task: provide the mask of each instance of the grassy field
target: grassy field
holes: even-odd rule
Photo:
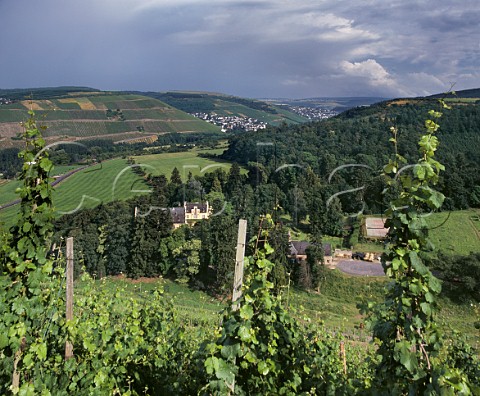
[[[379,243],[369,242],[359,242],[354,245],[353,248],[354,251],[367,252],[377,253],[381,253],[385,250],[383,244]]]
[[[480,214],[480,209],[472,209],[468,210],[437,213],[429,217],[427,221],[430,227],[430,236],[437,249],[446,253],[463,254],[467,254],[480,251],[480,221],[476,220]]]
[[[81,166],[82,165],[56,165],[51,173],[51,176],[61,175],[66,173],[77,168]]]
[[[64,212],[69,212],[81,207],[93,207],[102,202],[107,202],[115,200],[123,200],[134,197],[138,193],[131,190],[149,190],[142,178],[134,173],[125,159],[113,159],[93,166],[86,169],[75,174],[58,185],[53,196],[56,210],[60,215]]]
[[[0,205],[8,203],[17,199],[18,197],[15,192],[16,188],[20,187],[21,183],[16,180],[0,180]],[[78,165],[63,165],[59,166],[56,166],[50,176],[54,176],[63,174],[78,167]]]
[[[467,255],[471,252],[480,252],[480,209],[469,209],[469,210],[446,212],[435,213],[427,217],[426,220],[429,227],[429,235],[437,250],[441,251],[447,254]],[[354,245],[354,250],[367,252],[382,252],[384,249],[382,242],[360,242]]]
[[[132,197],[139,193],[131,190],[144,190],[149,189],[141,177],[133,172],[125,159],[113,159],[88,168],[73,175],[55,187],[53,197],[56,216],[82,208],[94,207],[103,202],[108,202],[115,199],[124,200]],[[17,198],[14,191],[19,182],[13,181],[5,185],[0,186],[0,191],[3,202],[7,197],[9,202]],[[3,221],[7,226],[11,224],[18,210],[18,205],[0,211],[0,221]],[[62,171],[68,168],[60,167]]]
[[[211,154],[220,154],[224,149],[205,150],[194,149],[186,152],[171,153],[151,154],[133,157],[136,164],[141,164],[146,166],[147,173],[154,175],[159,175],[163,174],[169,177],[174,167],[176,166],[185,182],[190,171],[194,176],[199,175],[203,175],[207,172],[212,172],[218,169],[222,169],[228,172],[232,164],[222,161],[216,161],[212,159],[199,157],[198,153],[207,152]]]
[[[78,172],[59,184],[55,190],[53,198],[57,216],[76,210],[82,207],[87,208],[96,206],[102,202],[105,203],[114,200],[125,200],[140,194],[146,194],[149,188],[141,177],[133,172],[126,159],[112,159]],[[169,177],[174,167],[178,168],[185,181],[189,171],[196,175],[201,175],[221,168],[227,172],[232,164],[224,162],[220,162],[197,156],[202,153],[220,154],[224,148],[210,150],[194,149],[186,152],[153,154],[134,157],[137,164],[145,165],[144,169],[148,172],[157,175],[164,174]],[[13,201],[18,198],[14,191],[21,184],[17,181],[10,181],[0,185],[0,205]],[[11,224],[18,210],[18,205],[0,211],[0,221],[4,222],[7,226]],[[52,174],[60,174],[74,167],[61,167]]]
[[[17,199],[18,197],[15,191],[21,184],[19,181],[15,180],[9,180],[0,184],[0,205],[2,205],[8,203]]]

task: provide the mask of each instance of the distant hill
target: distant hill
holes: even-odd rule
[[[388,98],[380,97],[320,97],[316,98],[292,99],[281,98],[261,99],[272,104],[279,105],[296,106],[318,108],[334,111],[339,113],[346,110],[356,107],[360,107],[372,105],[372,104],[388,100]]]
[[[78,93],[82,93],[101,92],[97,89],[86,87],[64,86],[62,87],[55,87],[33,88],[9,89],[0,89],[0,97],[6,97],[13,100],[26,100],[30,99],[34,100],[38,100],[70,96],[73,92]]]
[[[86,88],[63,87],[20,90],[0,90],[0,98],[4,99],[0,107],[0,148],[21,145],[19,137],[22,132],[21,122],[27,120],[29,108],[34,110],[40,123],[47,127],[44,135],[48,142],[63,140],[77,140],[99,138],[125,142],[150,141],[155,140],[158,135],[173,132],[183,133],[220,132],[219,128],[151,97],[140,95],[112,93]]]
[[[457,91],[456,90],[454,94],[449,94],[441,93],[429,96],[427,97],[430,98],[443,98],[441,97],[450,98],[473,98],[480,99],[480,88],[473,88],[475,89],[470,89]]]
[[[200,92],[187,92],[175,91],[173,92],[142,92],[141,94],[149,96],[160,100],[174,107],[189,113],[215,113],[219,116],[228,116],[251,117],[275,126],[285,122],[289,124],[298,124],[309,120],[293,112],[264,101],[233,96],[216,93]]]

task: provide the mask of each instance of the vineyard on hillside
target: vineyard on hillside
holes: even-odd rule
[[[148,134],[183,133],[202,132],[219,133],[219,128],[172,107],[158,100],[140,95],[124,95],[104,93],[38,100],[23,100],[0,107],[0,148],[20,145],[20,136],[22,132],[21,123],[27,119],[29,108],[35,110],[38,118],[47,129],[45,136],[50,144],[52,141],[93,138],[101,138],[105,135],[112,135],[108,137],[115,141],[125,140],[125,136],[116,138],[116,134],[144,132]]]

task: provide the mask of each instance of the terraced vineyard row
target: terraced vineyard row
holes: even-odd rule
[[[198,132],[200,127],[204,127],[202,132],[215,132],[219,130],[212,125],[206,124],[199,124],[197,120],[180,121],[176,122],[154,121],[146,121],[142,120],[134,121],[89,121],[85,120],[79,123],[64,121],[51,121],[43,123],[48,127],[44,135],[47,137],[60,136],[87,137],[139,131],[139,127],[143,129],[142,132],[158,134],[176,132]]]
[[[176,111],[170,108],[153,108],[151,109],[141,109],[131,110],[133,109],[121,110],[126,120],[132,120],[143,119],[150,120],[148,119],[172,120],[191,120],[195,118],[189,114],[176,112]]]
[[[159,103],[165,106],[162,102],[139,95],[108,95],[104,96],[92,96],[88,98],[97,108],[124,109],[141,109],[154,107],[158,107]]]
[[[49,138],[49,142],[63,140],[69,137],[84,138],[107,137],[115,141],[133,138],[142,138],[149,140],[153,134],[173,133],[204,132],[220,132],[219,128],[215,126],[172,107],[156,99],[139,95],[100,93],[45,100],[24,100],[0,107],[0,149],[6,147],[17,146],[21,144],[17,139],[18,135],[22,130],[20,123],[28,118],[28,110],[33,108],[40,123],[47,127],[44,136]],[[136,133],[145,133],[145,136],[120,136],[116,139],[114,134]]]

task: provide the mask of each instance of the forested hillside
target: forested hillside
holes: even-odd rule
[[[413,164],[418,158],[417,141],[428,110],[437,105],[435,100],[399,100],[386,102],[368,107],[352,109],[328,120],[299,125],[282,126],[264,131],[231,137],[229,148],[222,157],[245,165],[259,163],[267,176],[274,174],[275,169],[285,164],[295,164],[305,167],[311,167],[315,174],[337,192],[365,186],[353,200],[357,205],[352,205],[352,193],[339,196],[347,212],[354,212],[365,202],[365,212],[382,213],[378,197],[383,188],[378,176],[382,167],[394,153],[388,139],[390,139],[389,128],[393,126],[398,128],[398,152]],[[447,197],[443,209],[461,209],[480,206],[480,198],[480,105],[474,101],[451,100],[451,110],[445,110],[438,134],[441,143],[437,153],[440,160],[447,167],[439,182],[439,188]],[[332,173],[337,167],[349,164],[358,164],[369,167],[348,167]],[[305,185],[301,177],[297,181],[299,186]]]

